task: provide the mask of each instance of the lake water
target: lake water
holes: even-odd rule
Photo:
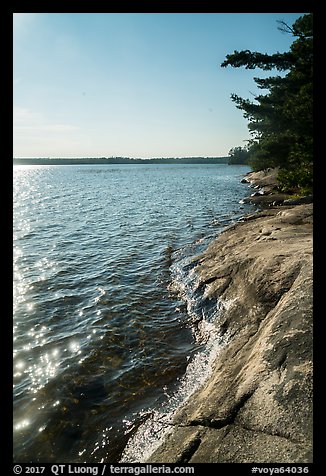
[[[127,165],[40,166],[14,166],[14,462],[97,462],[140,461],[151,444],[146,435],[155,433],[155,426],[148,424],[159,411],[163,415],[173,412],[209,372],[210,361],[223,343],[210,323],[210,316],[218,311],[218,305],[211,305],[205,316],[198,297],[192,290],[191,261],[223,228],[251,210],[251,206],[238,203],[249,192],[239,180],[250,169],[245,166],[210,165]]]

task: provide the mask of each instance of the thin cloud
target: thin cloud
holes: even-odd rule
[[[49,147],[54,151],[58,151],[59,154],[72,153],[77,150],[78,144],[84,143],[88,144],[86,138],[82,136],[80,128],[74,125],[65,123],[52,123],[40,113],[32,111],[26,108],[18,107],[14,107],[13,116],[13,142],[14,156],[33,156],[37,155],[42,156],[49,155],[47,151]]]
[[[58,132],[62,133],[75,131],[79,129],[78,127],[70,124],[62,123],[48,123],[45,119],[42,114],[32,111],[26,108],[14,107],[13,114],[13,122],[14,130],[25,130],[43,132]]]

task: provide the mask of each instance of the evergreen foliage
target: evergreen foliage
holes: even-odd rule
[[[237,107],[242,110],[245,118],[249,121],[248,126],[251,136],[249,143],[249,163],[255,172],[270,167],[280,166],[279,182],[282,190],[294,192],[312,190],[313,138],[312,102],[313,90],[313,24],[312,13],[300,17],[291,27],[281,21],[279,29],[284,32],[292,34],[295,38],[288,52],[269,55],[246,50],[227,55],[221,66],[245,67],[247,69],[259,68],[265,71],[274,70],[286,72],[287,74],[253,79],[260,89],[268,93],[256,95],[253,102],[233,94],[231,96]]]
[[[228,163],[229,165],[242,164],[247,164],[248,162],[249,157],[249,153],[248,149],[241,147],[235,147],[229,150],[229,158]]]

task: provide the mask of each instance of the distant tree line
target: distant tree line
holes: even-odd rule
[[[175,158],[158,158],[146,159],[122,157],[113,157],[105,158],[107,157],[95,158],[13,158],[13,164],[20,165],[81,165],[104,164],[183,164],[227,164],[229,159],[226,155],[225,157],[197,157]]]
[[[260,68],[264,71],[274,70],[288,72],[282,76],[278,75],[265,78],[253,78],[260,90],[267,90],[266,94],[255,95],[254,102],[232,94],[231,99],[235,102],[236,106],[244,112],[244,116],[247,120],[251,138],[248,142],[247,153],[247,161],[255,172],[270,167],[280,167],[280,172],[278,177],[281,189],[287,191],[306,193],[312,191],[313,181],[313,123],[312,114],[313,92],[313,22],[312,13],[299,17],[291,27],[283,21],[279,21],[279,29],[283,32],[289,33],[295,38],[288,52],[269,55],[248,50],[237,51],[227,56],[221,66],[244,67],[248,69]],[[237,160],[241,154],[245,156],[244,150],[235,147],[232,151],[230,160]]]

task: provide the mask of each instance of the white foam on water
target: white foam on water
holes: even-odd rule
[[[151,455],[161,444],[163,440],[173,429],[172,421],[176,413],[187,401],[194,392],[200,388],[212,373],[214,363],[222,348],[228,342],[228,337],[225,333],[222,338],[216,326],[210,322],[203,325],[203,331],[209,336],[205,348],[196,355],[188,365],[184,377],[181,379],[179,389],[171,396],[167,395],[168,399],[167,403],[159,410],[154,410],[149,418],[141,425],[136,433],[129,441],[122,455],[121,462],[142,463],[147,461]]]
[[[232,306],[233,302],[217,300],[211,301],[205,297],[205,289],[200,290],[200,280],[196,270],[196,259],[187,257],[178,258],[170,268],[172,279],[170,286],[171,291],[178,294],[179,298],[185,302],[187,311],[192,327],[195,343],[202,345],[201,349],[190,361],[176,391],[170,395],[166,394],[166,401],[160,408],[145,412],[141,416],[147,419],[139,427],[136,432],[130,439],[122,454],[120,462],[139,463],[149,462],[151,456],[164,440],[174,429],[173,420],[176,414],[186,403],[191,396],[204,385],[205,381],[213,374],[214,363],[222,349],[228,342],[230,337],[228,333],[221,334],[218,323],[219,317],[222,312]],[[133,426],[133,422],[127,422],[128,429],[126,435]]]

